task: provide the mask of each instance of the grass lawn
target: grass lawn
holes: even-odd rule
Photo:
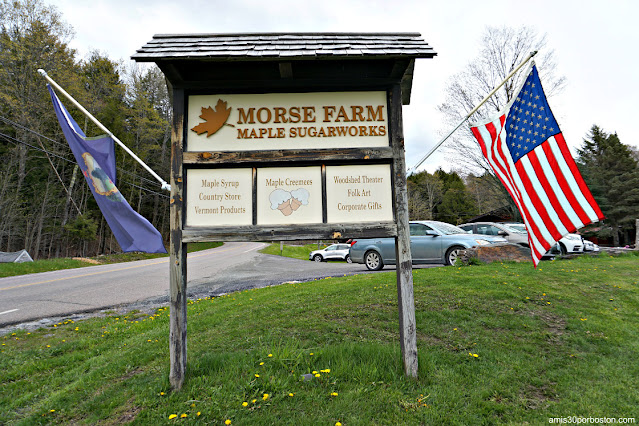
[[[181,392],[171,392],[168,380],[169,311],[164,308],[150,316],[132,312],[125,316],[112,315],[74,323],[69,320],[33,332],[20,331],[0,337],[0,424],[182,424],[285,425],[404,425],[548,424],[553,417],[639,417],[639,257],[630,255],[543,262],[536,271],[530,264],[506,264],[421,269],[413,271],[419,358],[419,379],[404,377],[399,346],[395,272],[367,274],[277,286],[189,302],[187,378]],[[301,380],[302,374],[310,374],[311,380]]]
[[[33,262],[17,263],[0,263],[0,278],[10,276],[23,275],[32,273],[45,272],[54,270],[69,269],[104,264],[127,262],[139,260],[150,259],[169,256],[166,254],[155,254],[136,252],[131,253],[122,253],[100,256],[89,258],[60,258],[37,260]],[[211,242],[209,243],[189,243],[187,248],[188,252],[198,251],[221,246],[222,242]]]
[[[309,254],[313,251],[318,249],[317,244],[295,245],[283,245],[283,249],[280,253],[280,243],[273,243],[259,251],[262,253],[276,255],[304,260],[309,260]],[[321,244],[319,248],[325,248],[333,243],[328,244]],[[345,263],[345,261],[335,261],[331,260],[331,262],[338,262]]]

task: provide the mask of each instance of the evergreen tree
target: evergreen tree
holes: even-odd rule
[[[584,179],[588,185],[606,218],[604,222],[612,228],[613,244],[618,245],[620,232],[626,241],[625,235],[633,232],[635,219],[639,218],[639,166],[630,147],[622,143],[616,133],[609,134],[594,124],[583,145],[578,151],[577,163]]]
[[[436,218],[441,221],[454,224],[459,224],[465,222],[478,213],[477,207],[472,197],[468,192],[464,183],[460,176],[455,171],[448,173],[439,168],[434,174],[442,181],[442,188],[443,194],[442,201],[437,207],[437,211]]]

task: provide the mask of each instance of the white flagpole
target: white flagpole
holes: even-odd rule
[[[539,52],[537,51],[532,51],[504,80],[497,86],[471,111],[466,115],[464,119],[430,150],[416,165],[409,169],[408,174],[415,170],[436,150],[463,124],[492,96],[521,68],[534,56]]]
[[[170,191],[170,185],[158,175],[136,155],[122,142],[110,131],[103,125],[91,114],[83,107],[69,94],[52,79],[48,75],[43,69],[38,69],[38,71],[53,87],[59,91],[77,107],[82,112],[90,119],[103,131],[109,136],[129,154],[149,172],[153,176],[161,183],[161,188]]]

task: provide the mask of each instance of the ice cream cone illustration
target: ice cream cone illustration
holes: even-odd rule
[[[290,200],[285,202],[284,202],[279,205],[278,208],[284,216],[288,216],[292,214],[294,212],[293,211],[291,207]]]
[[[290,206],[292,210],[292,211],[296,211],[302,204],[300,201],[295,198],[291,198],[290,202]]]
[[[291,192],[291,197],[290,202],[292,210],[295,211],[302,205],[307,205],[309,201],[310,193],[304,188],[299,188]]]
[[[281,189],[277,189],[270,193],[269,200],[271,204],[271,209],[275,210],[279,210],[283,215],[288,216],[293,212],[290,202],[291,197],[291,193],[287,191]]]

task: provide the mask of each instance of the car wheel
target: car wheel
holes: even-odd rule
[[[563,256],[567,254],[567,250],[564,244],[560,243],[559,242],[559,246],[560,254]]]
[[[377,252],[371,250],[365,254],[364,259],[366,267],[370,270],[376,271],[382,269],[384,265],[381,255]]]
[[[458,259],[459,253],[460,251],[465,249],[464,247],[460,246],[451,246],[447,251],[445,257],[445,264],[449,266],[454,265],[457,259]]]
[[[318,262],[322,262],[323,260],[322,256],[318,254],[317,254],[313,256],[313,261]]]
[[[346,255],[345,260],[348,263],[352,263],[352,261],[350,255]]]

